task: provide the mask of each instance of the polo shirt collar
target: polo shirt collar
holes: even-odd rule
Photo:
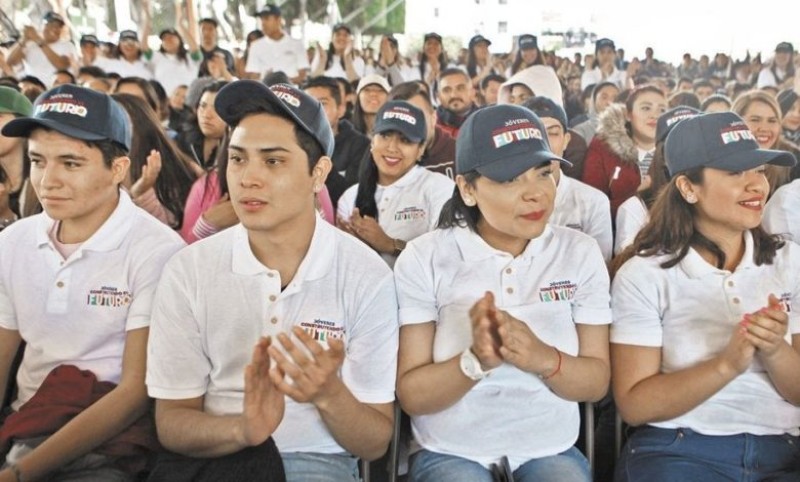
[[[310,246],[297,271],[291,284],[294,284],[299,281],[320,279],[330,271],[332,264],[337,242],[333,228],[317,214],[315,218],[315,227]],[[243,225],[237,224],[233,228],[232,273],[243,275],[256,275],[268,273],[270,269],[259,261],[254,254],[250,246],[247,230]]]
[[[689,278],[700,278],[708,275],[715,274],[727,275],[731,273],[726,270],[717,268],[706,261],[694,248],[690,248],[686,255],[679,264],[680,267]],[[745,251],[741,261],[734,271],[740,271],[756,267],[754,260],[754,246],[752,234],[749,230],[744,232]]]
[[[385,189],[398,188],[403,188],[412,184],[421,176],[425,168],[417,164],[406,173],[400,178],[396,181],[390,185],[386,186],[379,186],[377,187]]]
[[[137,208],[128,194],[124,189],[120,189],[118,204],[110,216],[92,236],[81,245],[80,251],[88,251],[107,252],[118,248],[127,237],[132,225],[132,221],[136,215]],[[37,246],[42,247],[50,244],[50,233],[56,221],[43,213],[39,221],[37,232]]]
[[[459,227],[454,229],[455,240],[464,261],[478,261],[497,256],[507,258],[513,258],[509,253],[496,249],[489,245],[480,235],[466,227]],[[548,223],[540,236],[529,241],[525,249],[517,258],[531,260],[544,251],[553,238],[553,231]]]

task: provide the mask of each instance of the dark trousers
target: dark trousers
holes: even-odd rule
[[[271,436],[267,441],[258,446],[247,448],[232,454],[216,458],[194,458],[170,452],[165,452],[159,455],[155,467],[148,478],[148,482],[279,482],[285,482],[285,475],[281,456]]]

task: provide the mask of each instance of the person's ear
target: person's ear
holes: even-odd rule
[[[113,160],[111,165],[112,177],[114,183],[119,185],[123,183],[127,177],[130,169],[131,162],[129,156],[122,156]]]
[[[455,181],[462,199],[465,205],[472,207],[477,205],[477,200],[475,194],[475,187],[466,181],[465,177],[462,175],[457,175]]]
[[[323,156],[318,160],[311,173],[314,181],[313,188],[315,193],[320,192],[325,183],[326,179],[332,168],[332,162],[331,158],[327,156]]]

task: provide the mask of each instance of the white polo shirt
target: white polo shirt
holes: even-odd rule
[[[611,322],[609,302],[609,280],[605,264],[596,242],[588,236],[568,228],[548,225],[539,237],[529,242],[524,252],[515,258],[491,247],[477,234],[466,228],[438,229],[413,240],[398,258],[395,268],[401,326],[434,321],[433,362],[440,363],[455,357],[473,343],[469,310],[488,290],[494,293],[497,307],[526,323],[539,338],[569,355],[577,355],[580,347],[575,324],[607,324]],[[506,454],[513,470],[530,459],[558,454],[571,447],[577,439],[580,420],[577,403],[558,398],[537,376],[522,371],[509,364],[502,364],[452,406],[434,414],[412,417],[414,437],[424,448],[436,452],[460,456],[487,466]]]
[[[764,215],[762,221],[762,227],[769,233],[785,235],[787,238],[800,243],[800,180],[795,180],[790,183],[782,186],[774,192],[772,196],[765,206]]]
[[[141,58],[134,61],[130,62],[121,57],[114,60],[110,67],[112,70],[106,72],[109,73],[116,73],[123,77],[139,77],[148,80],[153,79],[153,73],[146,62]]]
[[[374,404],[389,403],[394,400],[398,335],[396,296],[391,272],[375,253],[360,242],[317,217],[315,231],[308,251],[292,281],[281,281],[279,272],[265,267],[251,252],[246,229],[238,225],[195,243],[178,253],[166,266],[155,303],[149,344],[147,383],[150,396],[162,399],[186,399],[204,396],[204,411],[214,415],[242,414],[245,366],[250,362],[254,346],[261,337],[290,331],[293,326],[301,326],[325,347],[328,338],[344,338],[346,354],[340,373],[342,380],[360,402]],[[287,396],[285,414],[274,438],[281,452],[341,453],[346,451],[333,438],[313,405],[296,403]]]
[[[347,79],[348,77],[346,70],[342,65],[342,58],[338,55],[333,55],[330,67],[322,73],[324,76],[336,78],[342,78]],[[361,77],[373,72],[367,72],[366,65],[364,61],[361,57],[357,56],[353,59],[353,67],[356,74]],[[311,64],[311,70],[312,72],[316,70],[321,59],[316,52]]]
[[[611,258],[613,241],[609,198],[602,192],[580,181],[562,174],[557,188],[554,209],[549,221],[551,224],[572,228],[589,235],[597,241],[604,259],[608,262]]]
[[[603,73],[599,66],[593,69],[584,71],[581,78],[581,88],[584,89],[590,85],[597,84],[605,81],[614,83],[621,90],[625,90],[627,87],[627,75],[626,71],[619,70],[615,67],[611,74],[607,77],[603,77]]]
[[[412,169],[391,185],[387,186],[377,186],[374,197],[379,210],[378,217],[378,224],[390,238],[409,241],[436,228],[442,207],[452,196],[455,184],[445,175],[415,165]],[[358,189],[358,183],[347,189],[339,199],[336,214],[346,220],[350,219],[354,208]],[[381,256],[391,268],[397,259],[394,255],[381,252]]]
[[[757,266],[753,263],[753,237],[747,232],[745,236],[746,247],[743,259],[733,272],[718,269],[708,263],[693,249],[674,267],[665,270],[658,265],[671,257],[635,257],[625,263],[616,275],[612,287],[612,305],[614,317],[611,332],[611,343],[661,348],[661,373],[669,373],[692,367],[717,355],[723,351],[744,314],[754,312],[767,305],[768,294],[772,293],[779,297],[789,313],[789,328],[786,339],[790,344],[792,335],[800,333],[800,316],[794,308],[800,307],[800,246],[790,242],[778,251],[773,264]],[[800,423],[800,407],[793,406],[778,393],[757,356],[749,368],[706,401],[687,413],[670,420],[651,424],[658,427],[675,428],[685,427],[706,435],[728,435],[744,433],[767,435],[790,433],[798,436]]]
[[[614,255],[621,253],[627,247],[632,244],[640,230],[646,225],[649,220],[649,213],[643,201],[638,196],[634,195],[629,198],[620,205],[617,211],[616,218],[616,236],[614,242]]]
[[[23,361],[17,376],[19,394],[12,407],[16,409],[31,398],[51,370],[62,364],[71,364],[94,373],[99,380],[119,383],[127,331],[149,326],[153,295],[164,264],[184,243],[175,232],[133,204],[127,193],[121,190],[119,204],[107,221],[65,261],[56,250],[48,234],[56,222],[43,214],[19,220],[0,233],[0,327],[18,332],[27,345]]]
[[[44,53],[41,47],[31,41],[27,41],[23,48],[23,66],[25,75],[31,75],[36,77],[48,86],[52,85],[54,74],[58,70],[50,61]],[[72,42],[65,40],[61,40],[47,45],[59,56],[67,56],[70,60],[71,66],[78,57],[76,48]]]
[[[202,55],[198,53],[199,60],[193,59],[191,53],[187,52],[185,61],[180,60],[175,54],[164,53],[159,50],[154,50],[148,64],[149,69],[152,70],[154,79],[161,83],[168,95],[172,95],[176,88],[181,85],[189,86],[198,76],[199,67],[202,60]]]
[[[293,38],[285,32],[280,40],[274,40],[267,36],[262,37],[251,43],[245,71],[249,73],[258,73],[261,78],[268,72],[282,71],[290,78],[296,77],[300,70],[309,68],[308,59],[302,41]]]

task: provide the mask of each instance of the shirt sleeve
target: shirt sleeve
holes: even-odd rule
[[[146,382],[150,397],[165,399],[187,399],[199,397],[206,393],[211,369],[210,361],[203,351],[201,331],[192,309],[192,299],[190,295],[193,291],[190,285],[194,280],[191,273],[186,273],[178,259],[174,259],[166,267],[160,283],[154,305],[148,345],[147,375]]]
[[[411,240],[398,258],[394,267],[394,274],[399,310],[399,325],[426,323],[438,319],[438,305],[435,292],[432,272],[425,267],[431,265],[423,260],[423,254],[419,248],[419,241]]]
[[[429,212],[430,214],[428,230],[432,231],[436,228],[443,206],[453,196],[453,191],[454,183],[442,174],[436,173],[431,173],[435,178],[436,182],[431,185],[431,191],[429,197]]]
[[[762,225],[766,231],[772,234],[786,235],[791,239],[795,241],[800,241],[800,217],[795,207],[800,200],[797,196],[793,196],[790,188],[794,188],[793,183],[779,188],[765,206],[764,216],[762,220]]]
[[[304,69],[309,69],[309,64],[306,52],[302,42],[296,39],[295,43],[295,47],[296,51],[295,55],[296,61],[296,67],[298,72]]]
[[[340,197],[337,204],[336,212],[337,216],[346,221],[349,221],[354,210],[358,187],[358,183],[347,189]]]
[[[11,296],[6,285],[6,282],[2,273],[0,273],[0,327],[9,330],[18,330],[18,326],[14,306],[11,299]],[[1,247],[3,243],[0,243]]]
[[[584,246],[586,246],[585,253],[580,262],[582,276],[577,287],[573,300],[572,309],[572,315],[575,323],[592,325],[609,324],[612,320],[609,295],[609,277],[605,262],[599,248],[598,244],[586,238]],[[573,255],[578,253],[577,249]]]
[[[658,295],[657,280],[653,279],[652,270],[644,269],[639,258],[633,258],[626,262],[616,275],[612,284],[611,299],[613,318],[610,334],[611,343],[653,347],[662,347],[662,330],[661,315],[658,305]]]
[[[591,205],[587,208],[588,216],[587,224],[588,228],[586,234],[590,235],[597,241],[600,248],[603,259],[607,262],[611,260],[613,248],[613,239],[610,203],[607,197],[603,195],[598,195],[591,199]]]

